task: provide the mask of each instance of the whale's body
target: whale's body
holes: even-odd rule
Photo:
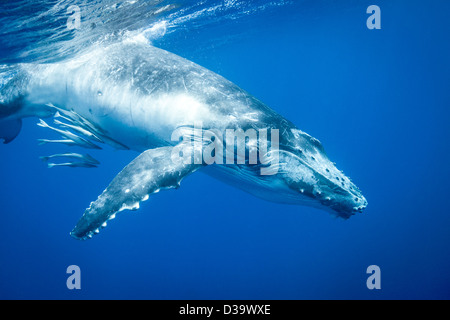
[[[261,176],[256,168],[260,166],[247,163],[228,165],[214,164],[203,170],[262,198],[278,202],[310,205],[326,209],[341,217],[346,218],[365,209],[367,202],[358,189],[327,157],[319,141],[306,134],[258,100],[226,79],[194,63],[163,50],[142,43],[122,42],[111,45],[97,47],[61,62],[49,64],[22,64],[17,66],[13,77],[0,90],[0,124],[5,130],[0,130],[0,135],[9,143],[20,130],[20,118],[32,116],[45,118],[57,116],[66,121],[66,131],[82,133],[86,131],[99,140],[120,149],[131,149],[142,153],[121,172],[99,198],[88,209],[72,233],[75,238],[83,239],[91,236],[118,212],[127,209],[136,209],[149,195],[165,188],[177,187],[184,176],[206,166],[198,163],[175,164],[170,158],[179,141],[173,139],[173,133],[180,128],[191,128],[200,123],[203,129],[224,132],[228,129],[239,130],[249,130],[277,129],[279,133],[279,165],[274,176]],[[75,139],[65,137],[66,144]],[[41,126],[49,126],[42,121]]]

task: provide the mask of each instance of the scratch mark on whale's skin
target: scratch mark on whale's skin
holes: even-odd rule
[[[87,210],[71,235],[78,239],[86,239],[94,234],[119,212],[125,209],[135,209],[152,194],[164,189],[178,187],[182,178],[201,168],[208,173],[247,192],[270,201],[312,206],[324,209],[342,218],[346,218],[365,209],[367,202],[359,190],[328,158],[320,142],[297,128],[292,123],[234,84],[220,76],[192,62],[168,52],[142,43],[125,41],[111,45],[97,46],[65,61],[43,65],[23,64],[17,65],[17,79],[11,79],[11,85],[21,86],[12,90],[4,87],[0,93],[3,102],[0,106],[0,121],[8,121],[32,116],[44,118],[55,114],[55,108],[71,123],[89,131],[103,141],[121,149],[131,149],[142,153],[116,177],[110,185]],[[278,173],[272,176],[261,176],[255,166],[244,164],[235,165],[187,166],[173,164],[169,155],[178,142],[171,140],[172,133],[178,128],[192,128],[198,121],[205,127],[223,132],[227,129],[248,130],[276,129],[280,131]]]

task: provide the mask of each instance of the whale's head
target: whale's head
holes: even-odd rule
[[[279,160],[277,179],[277,197],[281,202],[311,206],[326,210],[340,217],[346,219],[355,214],[364,210],[368,204],[361,192],[349,178],[345,176],[343,172],[337,169],[334,163],[329,160],[320,142],[316,139],[298,129],[290,129],[281,140],[278,154]]]

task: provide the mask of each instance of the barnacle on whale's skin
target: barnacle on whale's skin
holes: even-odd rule
[[[141,154],[122,170],[99,197],[89,206],[71,234],[75,239],[86,239],[93,236],[122,210],[138,210],[141,203],[160,190],[177,188],[183,178],[200,169],[254,195],[270,201],[311,206],[323,209],[345,219],[365,209],[368,203],[358,188],[329,159],[321,143],[301,130],[257,99],[226,79],[186,59],[140,41],[119,41],[113,44],[97,45],[74,56],[55,63],[17,65],[16,78],[11,78],[21,86],[9,96],[7,90],[0,93],[7,103],[0,110],[0,120],[11,123],[10,132],[0,131],[0,136],[11,142],[21,129],[17,124],[23,117],[40,117],[39,125],[62,136],[63,140],[39,139],[42,144],[54,143],[86,148],[101,149],[100,144],[107,144],[116,149],[137,151]],[[202,162],[173,162],[172,155],[181,142],[172,136],[179,127],[192,131],[190,139],[204,148],[204,135],[205,131],[224,132],[248,132],[252,130],[275,130],[279,133],[277,147],[270,151],[278,156],[271,175],[260,175],[261,164],[242,162],[224,165],[218,164],[206,165]],[[64,162],[59,165],[92,167],[99,165],[86,156],[78,155],[79,162]],[[246,136],[246,147],[258,148],[262,142]],[[48,125],[46,118],[54,117],[55,126]],[[196,123],[201,123],[203,127],[196,131]]]

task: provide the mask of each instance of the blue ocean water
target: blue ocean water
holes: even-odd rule
[[[449,1],[245,1],[127,1],[92,1],[94,7],[87,1],[11,1],[0,4],[0,64],[35,61],[46,62],[72,54],[112,32],[153,27],[147,34],[155,45],[182,56],[224,76],[246,90],[294,123],[302,130],[321,140],[329,156],[359,186],[370,204],[365,211],[345,221],[313,208],[270,203],[256,198],[201,173],[189,176],[178,190],[158,193],[135,212],[123,212],[106,229],[89,241],[76,241],[68,235],[91,201],[95,200],[117,173],[138,154],[108,149],[93,153],[103,163],[98,169],[47,168],[38,156],[61,152],[61,147],[38,146],[36,139],[45,138],[46,132],[36,126],[37,119],[25,119],[22,131],[16,140],[7,145],[0,145],[1,216],[0,233],[0,299],[450,299],[450,212],[448,208],[450,89],[450,26],[447,21]],[[71,4],[79,5],[82,13],[81,30],[67,33],[65,29],[66,9]],[[381,7],[381,30],[369,30],[366,25],[368,5]],[[381,270],[381,290],[368,290],[366,268],[377,264]],[[81,270],[81,290],[67,290],[68,265],[78,265]],[[153,8],[163,9],[159,16]]]

